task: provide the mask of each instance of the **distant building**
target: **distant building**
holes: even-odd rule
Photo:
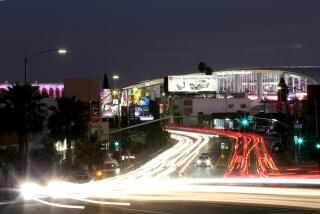
[[[36,83],[32,83],[32,86],[40,87],[39,88],[40,93],[45,94],[47,94],[49,98],[56,98],[64,96],[64,84],[60,82],[58,83],[42,83],[34,82]],[[15,83],[0,83],[0,93],[3,92],[13,85]]]
[[[248,99],[248,101],[241,101],[245,103],[250,103],[250,111],[259,111],[274,112],[278,110],[272,102],[278,100],[277,94],[280,77],[284,78],[289,90],[288,99],[298,98],[299,99],[306,99],[307,96],[308,86],[315,85],[320,82],[320,66],[271,66],[269,67],[245,68],[241,69],[225,70],[213,72],[212,75],[206,75],[203,73],[196,73],[183,75],[171,76],[163,79],[147,80],[125,88],[127,91],[134,90],[148,91],[151,99],[158,99],[163,101],[168,98],[171,100],[178,99],[191,99],[198,101],[193,103],[202,103],[207,101],[200,99],[212,98],[215,104],[210,105],[212,113],[217,111],[226,112],[230,112],[240,110],[231,103],[238,102],[239,98]],[[227,99],[230,104],[225,108],[219,107]],[[177,87],[172,91],[172,86]],[[171,102],[171,113],[173,107]],[[194,107],[192,112],[196,111]],[[242,110],[248,111],[247,108]],[[204,89],[208,87],[207,91]],[[178,80],[180,77],[181,81]]]

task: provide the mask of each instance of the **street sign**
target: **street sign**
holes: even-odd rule
[[[298,136],[295,135],[294,138],[294,143],[297,143],[298,139]]]
[[[221,150],[225,149],[225,143],[221,143]]]
[[[116,145],[115,147],[115,151],[118,152],[120,151],[120,145]]]
[[[294,123],[294,128],[297,129],[302,129],[303,125],[301,124],[297,124],[299,123],[295,124]]]

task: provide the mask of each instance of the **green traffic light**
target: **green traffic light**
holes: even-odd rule
[[[302,144],[303,143],[303,139],[302,138],[298,138],[297,142],[298,144]]]
[[[119,142],[117,141],[115,141],[114,144],[115,146],[119,146]]]
[[[317,149],[320,149],[320,143],[317,143],[316,146]]]
[[[248,125],[248,120],[247,119],[243,119],[242,122],[243,127],[244,126]]]

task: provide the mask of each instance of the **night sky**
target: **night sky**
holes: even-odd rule
[[[120,75],[122,86],[144,80],[161,77],[170,74],[183,74],[195,72],[199,61],[206,61],[214,70],[244,67],[278,65],[320,65],[320,0],[254,0],[250,1],[240,0],[229,1],[223,0],[94,0],[0,0],[0,81],[8,80],[14,81],[23,79],[23,69],[24,57],[42,50],[63,47],[71,51],[67,56],[58,56],[52,53],[40,56],[34,59],[31,64],[30,79],[41,81],[57,81],[65,78],[82,77],[103,77],[103,73],[111,74],[116,73]]]

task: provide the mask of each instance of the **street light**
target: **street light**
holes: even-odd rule
[[[119,75],[114,75],[113,74],[112,79],[116,80],[119,79]]]
[[[66,49],[47,49],[49,50],[44,50],[36,53],[28,57],[25,57],[24,72],[24,79],[25,85],[28,81],[28,73],[30,61],[34,58],[40,55],[51,52],[55,52],[59,54],[60,55],[64,55],[68,52],[67,51]]]
[[[64,54],[68,53],[67,52],[67,50],[65,49],[58,49],[58,53],[63,55]]]

